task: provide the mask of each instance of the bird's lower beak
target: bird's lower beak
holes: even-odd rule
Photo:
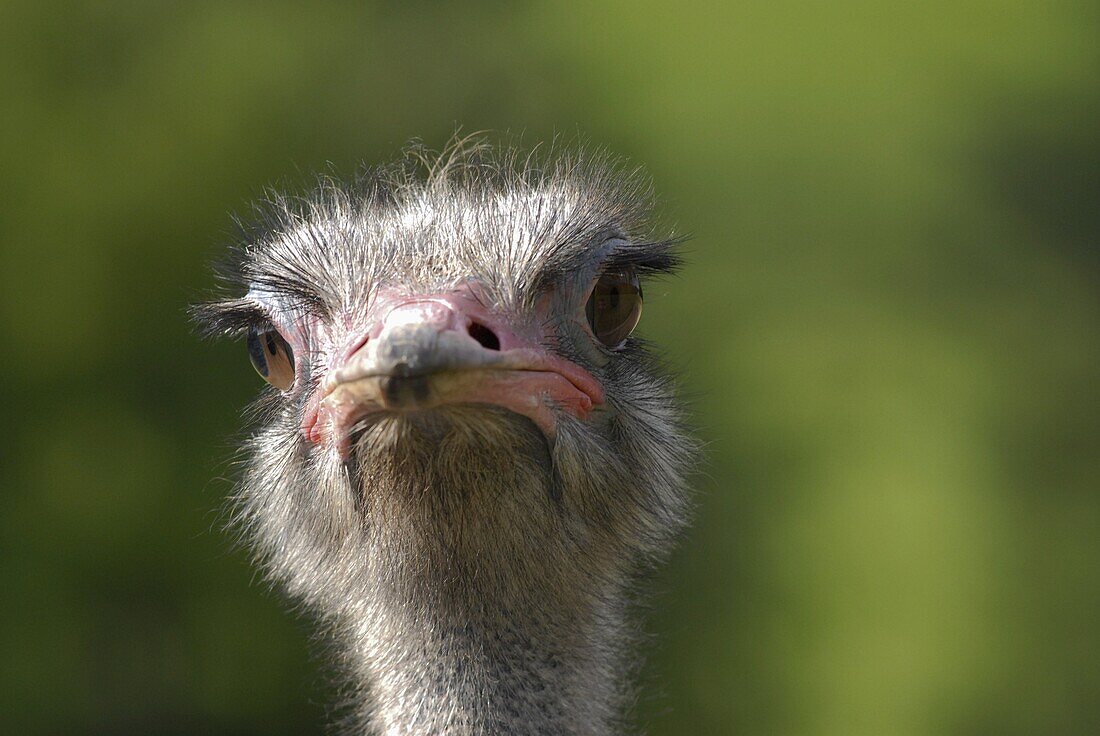
[[[452,297],[415,301],[399,305],[390,311],[376,333],[329,373],[319,390],[315,413],[302,425],[308,439],[317,443],[331,442],[346,457],[354,425],[372,414],[424,411],[455,404],[493,405],[530,418],[550,439],[554,436],[558,411],[583,419],[604,400],[601,386],[586,370],[527,341],[486,314],[467,314],[476,308]]]

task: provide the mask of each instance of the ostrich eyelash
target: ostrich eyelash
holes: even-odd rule
[[[684,239],[671,240],[633,244],[629,247],[613,250],[604,261],[603,270],[610,271],[634,268],[642,275],[672,274],[676,272],[681,264],[681,259],[675,249],[682,243]]]
[[[249,299],[230,299],[228,300],[201,303],[194,306],[189,310],[192,317],[199,325],[202,335],[209,337],[242,337],[253,329],[267,329],[271,327],[271,320],[263,309]]]
[[[643,278],[655,276],[676,274],[682,262],[677,250],[687,238],[687,236],[658,241],[626,243],[608,252],[600,263],[599,272],[634,270]],[[541,291],[563,282],[567,282],[574,274],[584,271],[588,264],[586,252],[578,252],[542,272],[537,281],[537,291]]]

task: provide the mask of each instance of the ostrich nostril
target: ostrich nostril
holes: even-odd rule
[[[489,328],[476,322],[472,322],[468,328],[469,335],[485,348],[489,350],[496,351],[500,351],[500,341],[497,335]]]

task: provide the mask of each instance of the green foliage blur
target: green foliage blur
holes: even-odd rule
[[[0,5],[0,337],[6,364],[0,384],[0,731],[13,734],[321,734],[329,696],[306,626],[255,579],[246,557],[222,530],[219,509],[236,472],[229,460],[242,409],[259,386],[240,345],[197,341],[184,310],[213,286],[207,265],[233,237],[231,218],[272,183],[307,181],[310,171],[390,158],[413,136],[439,148],[458,127],[522,133],[527,142],[580,134],[647,167],[676,232],[692,234],[685,273],[650,290],[643,327],[681,370],[710,459],[699,481],[698,522],[654,588],[651,651],[637,717],[652,735],[1100,734],[1100,7],[1090,2],[598,2],[65,2],[6,0]]]

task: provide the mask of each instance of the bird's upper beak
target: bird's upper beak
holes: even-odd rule
[[[466,288],[446,293],[411,297],[377,297],[370,324],[338,363],[330,368],[302,425],[307,439],[318,444],[331,442],[346,456],[349,444],[349,435],[356,422],[373,413],[424,411],[444,405],[477,404],[498,406],[529,418],[552,439],[558,411],[584,419],[593,407],[603,403],[603,388],[586,369],[548,351],[542,344],[544,336],[523,332],[481,305]]]

